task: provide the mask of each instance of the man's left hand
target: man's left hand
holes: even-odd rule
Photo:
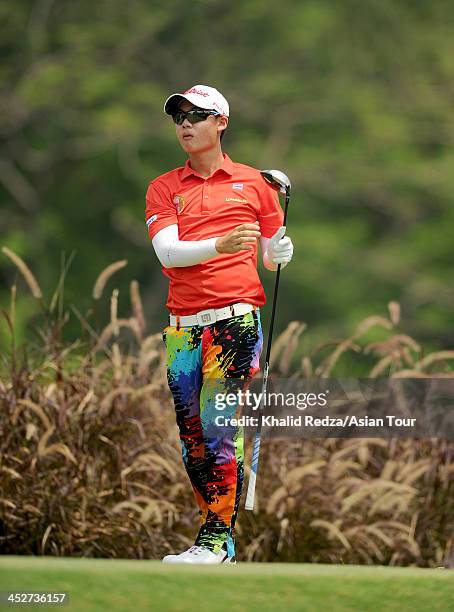
[[[275,264],[286,264],[291,261],[293,254],[293,244],[289,236],[284,236],[286,227],[282,225],[270,239],[267,248],[267,255],[269,260]]]

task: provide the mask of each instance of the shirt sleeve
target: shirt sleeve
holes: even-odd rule
[[[146,198],[145,221],[148,229],[148,233],[150,240],[162,229],[170,225],[178,224],[178,219],[175,207],[171,199],[171,194],[166,192],[163,187],[153,182],[151,182],[147,190]]]
[[[178,225],[171,225],[156,233],[152,241],[156,254],[162,265],[166,268],[192,266],[198,264],[221,254],[216,249],[216,241],[218,237],[197,241],[180,241],[178,238]]]
[[[264,184],[260,194],[260,209],[258,219],[262,236],[268,238],[272,237],[283,223],[284,214],[279,201],[278,192],[264,182]]]

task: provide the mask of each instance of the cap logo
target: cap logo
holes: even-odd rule
[[[195,87],[192,87],[184,92],[184,94],[187,94],[192,93],[206,97],[209,97],[209,93]]]

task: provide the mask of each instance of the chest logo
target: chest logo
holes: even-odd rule
[[[185,198],[181,195],[176,194],[173,199],[173,202],[176,208],[177,213],[180,214],[183,210],[186,202]]]
[[[247,201],[248,200],[235,197],[226,197],[225,200],[227,202],[232,202],[247,203]]]
[[[243,191],[244,184],[242,183],[233,183],[232,186],[233,190]]]

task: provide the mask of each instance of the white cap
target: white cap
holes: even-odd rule
[[[219,91],[212,87],[205,85],[196,85],[182,93],[175,93],[168,97],[164,105],[164,112],[172,115],[181,99],[185,99],[196,106],[203,109],[216,111],[224,116],[229,117],[229,105],[226,99]]]

